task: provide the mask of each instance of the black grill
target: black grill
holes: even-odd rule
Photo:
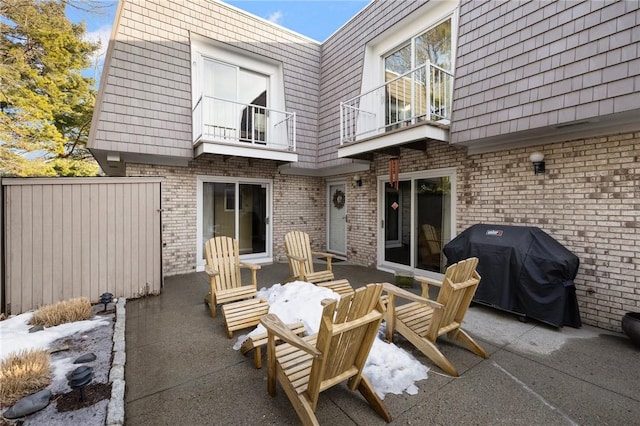
[[[582,326],[575,291],[574,280],[578,272],[579,258],[553,238],[537,227],[478,224],[467,229],[446,245],[443,250],[449,264],[474,256],[479,258],[478,272],[482,277],[473,301],[532,318],[559,327],[566,325],[578,328]]]

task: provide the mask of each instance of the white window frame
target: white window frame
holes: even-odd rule
[[[435,22],[403,42],[397,46],[382,54],[381,61],[383,76],[386,71],[384,63],[389,56],[407,46],[409,46],[411,53],[411,62],[410,69],[414,69],[419,66],[424,65],[416,63],[416,45],[416,38],[435,28],[448,20],[451,20],[451,62],[451,69],[447,70],[453,73],[455,65],[455,53],[454,44],[456,41],[454,38],[454,32],[457,33],[457,28],[453,28],[454,21],[452,15],[448,15],[440,20]]]
[[[269,76],[268,91],[268,102],[267,108],[285,111],[284,81],[283,68],[280,62],[240,49],[225,45],[208,38],[192,34],[191,39],[192,83],[192,107],[194,107],[202,95],[203,62],[203,58],[209,59],[250,71]]]
[[[423,33],[429,29],[451,17],[451,72],[455,71],[455,56],[457,48],[458,10],[458,1],[448,0],[433,2],[428,2],[406,18],[400,21],[365,46],[365,56],[361,89],[361,95],[385,83],[384,61],[385,57],[408,42],[413,43],[413,38]]]
[[[197,211],[196,238],[196,271],[204,271],[205,263],[203,248],[202,234],[203,228],[203,183],[234,183],[237,191],[239,184],[262,184],[267,185],[267,224],[265,254],[256,254],[240,255],[241,259],[260,264],[273,263],[273,257],[272,239],[273,231],[272,227],[273,201],[273,180],[269,179],[200,175],[196,177],[196,207]],[[239,197],[235,197],[234,201],[237,211],[239,208]],[[237,233],[239,229],[238,218],[236,215],[236,222],[235,227]]]

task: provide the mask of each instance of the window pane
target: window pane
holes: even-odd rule
[[[244,70],[240,70],[240,85],[239,102],[243,104],[249,104],[253,106],[241,106],[242,110],[240,119],[241,125],[241,139],[254,142],[263,142],[266,140],[267,114],[266,108],[268,104],[268,85],[269,79],[267,76]]]
[[[385,81],[388,81],[411,70],[412,69],[411,62],[411,45],[409,44],[403,47],[402,47],[385,58]]]
[[[237,79],[237,71],[236,67],[210,60],[204,60],[203,93],[206,97],[203,106],[205,132],[214,137],[225,139],[237,139],[238,120],[236,118],[237,105],[231,102],[236,101]]]
[[[253,72],[247,70],[241,69],[239,73],[240,83],[240,92],[238,97],[239,103],[258,105],[266,107],[267,105],[267,93],[268,77],[264,75]]]
[[[448,177],[438,178],[418,179],[415,186],[417,207],[415,220],[418,246],[415,263],[416,267],[420,269],[443,273],[446,262],[442,253],[442,246],[451,239],[450,231],[451,227],[451,185]]]
[[[405,180],[399,182],[399,188],[397,191],[385,182],[385,198],[384,203],[385,225],[385,261],[401,264],[409,266],[411,258],[410,254],[411,226],[410,214],[411,210],[411,181]]]
[[[239,245],[241,254],[260,253],[266,252],[266,228],[267,206],[267,190],[266,185],[256,184],[239,184],[240,195],[239,204]]]
[[[237,86],[237,68],[233,66],[210,60],[204,60],[204,76],[203,80],[204,86],[203,91],[205,95],[211,96],[232,101],[237,101],[237,96],[236,92]]]
[[[449,19],[440,24],[417,37],[415,41],[416,57],[416,66],[424,64],[427,60],[434,64],[447,70],[451,70],[451,20]]]
[[[204,243],[209,239],[218,236],[226,236],[235,238],[235,183],[221,183],[203,182],[203,212],[202,216],[203,220],[203,254],[204,252]]]
[[[412,114],[411,109],[411,89],[412,83],[410,78],[395,79],[411,70],[411,45],[406,45],[385,58],[385,81],[388,82],[394,80],[385,87],[385,124],[387,130],[391,130],[397,127],[399,123],[410,118]]]

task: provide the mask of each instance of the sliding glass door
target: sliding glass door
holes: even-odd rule
[[[380,178],[380,200],[379,213],[381,220],[379,263],[392,269],[408,269],[442,273],[446,265],[446,259],[442,253],[442,247],[451,239],[455,229],[455,169],[444,169],[443,170],[413,173],[400,176],[399,184],[397,189],[391,186],[386,178]]]
[[[259,259],[271,258],[269,218],[270,214],[270,182],[265,181],[261,182],[243,181],[203,177],[199,179],[198,216],[198,252],[199,266],[204,265],[204,244],[208,239],[218,236],[226,236],[238,239],[240,255],[246,258]]]

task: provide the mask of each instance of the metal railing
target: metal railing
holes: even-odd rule
[[[393,73],[387,71],[386,78],[391,78],[386,83],[363,94],[340,104],[340,128],[341,144],[350,143],[424,121],[435,121],[450,120],[453,82],[453,74],[442,68],[428,62],[404,74],[393,77]]]
[[[240,145],[250,144],[276,150],[295,151],[296,147],[296,120],[295,113],[282,111],[251,104],[243,104],[238,102],[202,95],[193,109],[193,143],[202,142],[217,142],[236,143]]]

